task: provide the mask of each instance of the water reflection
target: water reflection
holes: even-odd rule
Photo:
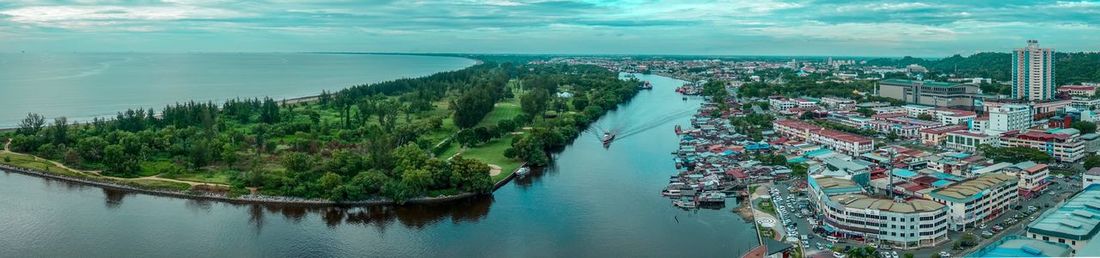
[[[122,205],[124,197],[129,194],[128,192],[114,189],[102,188],[102,191],[105,197],[105,206],[110,209],[116,209]],[[66,188],[70,190],[75,189],[79,189],[79,186],[72,186],[77,184],[69,183],[64,183],[71,186]],[[51,179],[46,181],[52,181]]]

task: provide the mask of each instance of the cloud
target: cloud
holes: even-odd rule
[[[2,15],[10,16],[9,20],[18,23],[47,27],[74,29],[93,27],[125,25],[133,25],[138,21],[164,21],[187,20],[220,19],[245,17],[249,15],[239,11],[191,6],[33,6],[0,11]],[[148,29],[152,26],[139,26]],[[119,29],[133,29],[133,27]]]
[[[227,0],[91,1],[87,3],[59,0],[29,1],[15,0],[0,2],[0,32],[9,35],[34,35],[40,39],[100,38],[95,42],[123,41],[129,33],[156,32],[157,38],[147,41],[158,46],[190,50],[195,45],[178,43],[197,38],[257,42],[242,50],[238,44],[210,44],[225,51],[311,51],[319,45],[356,50],[388,51],[411,50],[434,52],[446,51],[567,52],[605,51],[651,53],[657,52],[682,53],[715,52],[745,49],[781,54],[785,51],[831,53],[837,51],[875,50],[880,53],[911,51],[930,53],[988,48],[999,49],[1019,45],[1018,38],[1039,37],[1046,44],[1087,50],[1090,42],[1100,41],[1100,1],[1035,2],[1019,0],[977,1],[922,0],[915,2],[884,0],[548,0],[263,0],[243,2]],[[22,42],[8,38],[0,49],[23,49],[40,41]],[[109,48],[110,44],[73,46],[58,43],[73,48]],[[809,42],[820,49],[801,48]],[[275,45],[279,49],[255,49]]]

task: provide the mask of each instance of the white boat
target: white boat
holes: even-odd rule
[[[522,177],[526,176],[530,172],[529,168],[525,167],[521,167],[520,169],[516,171],[516,175],[522,178]]]
[[[692,201],[676,200],[677,201],[673,201],[673,204],[678,207],[688,209],[697,207],[696,203]]]

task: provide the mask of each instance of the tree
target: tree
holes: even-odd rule
[[[302,153],[298,152],[294,152],[283,156],[283,166],[288,170],[292,172],[306,172],[312,170],[314,167],[314,163],[313,159],[309,155]]]
[[[478,160],[467,159],[459,155],[451,159],[450,166],[452,169],[452,182],[456,183],[456,188],[462,191],[477,193],[487,193],[492,190],[493,184],[489,175],[490,166]]]
[[[930,121],[934,120],[934,118],[931,114],[925,113],[924,113],[917,116],[917,119],[923,120]]]
[[[814,117],[814,113],[812,112],[807,111],[802,113],[799,118],[801,120],[812,120],[816,117]]]
[[[983,153],[983,155],[997,162],[1011,162],[1032,161],[1038,163],[1049,163],[1054,159],[1048,154],[1040,150],[1028,147],[992,147],[991,145],[978,145],[978,150]]]
[[[859,107],[861,108],[856,109],[856,112],[859,113],[864,116],[869,117],[875,114],[875,110],[874,112],[872,109],[864,107]]]
[[[36,113],[29,113],[25,119],[21,121],[17,130],[17,134],[28,135],[35,135],[42,130],[46,122],[44,117]]]
[[[1096,167],[1100,167],[1100,156],[1096,155],[1090,155],[1085,158],[1083,163],[1086,170],[1089,169]]]
[[[1083,121],[1075,121],[1071,123],[1071,128],[1073,128],[1079,130],[1081,134],[1085,134],[1092,133],[1096,132],[1097,128],[1097,127],[1096,123]]]
[[[52,135],[53,144],[60,145],[68,143],[69,137],[68,138],[69,124],[66,117],[60,117],[55,119],[50,131]]]
[[[904,253],[902,256],[902,257],[907,258],[913,258],[915,257],[913,253]]]
[[[540,117],[543,111],[545,111],[548,105],[549,97],[549,93],[544,89],[536,88],[523,95],[520,100],[521,102],[521,110],[525,113],[533,117]]]
[[[343,190],[343,180],[342,176],[331,172],[327,172],[319,180],[320,185],[328,194],[327,198],[331,200],[343,200],[346,196]]]

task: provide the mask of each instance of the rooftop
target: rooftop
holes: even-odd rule
[[[965,257],[1068,257],[1071,253],[1071,247],[1065,244],[1049,242],[1015,235],[1009,235]]]
[[[910,85],[917,83],[923,83],[924,86],[939,87],[955,87],[961,84],[955,83],[946,82],[928,81],[908,80],[902,79],[886,79],[880,81],[880,84],[908,85]]]
[[[833,201],[853,209],[871,209],[899,213],[929,212],[943,209],[944,205],[932,201],[921,199],[910,200],[903,202],[896,202],[891,199],[867,196],[863,194],[846,194],[829,197]]]
[[[1100,224],[1100,185],[1091,185],[1086,188],[1060,205],[1045,212],[1028,225],[1028,232],[1079,240],[1086,239],[1090,239],[1096,234]]]
[[[857,193],[862,192],[862,188],[855,183],[853,181],[834,177],[825,176],[823,177],[809,177],[808,183],[812,185],[816,184],[827,195],[850,193]]]
[[[932,196],[939,199],[949,200],[955,202],[969,202],[978,199],[983,196],[986,190],[1007,184],[1015,185],[1019,178],[1003,173],[988,173],[937,190],[932,192]]]

